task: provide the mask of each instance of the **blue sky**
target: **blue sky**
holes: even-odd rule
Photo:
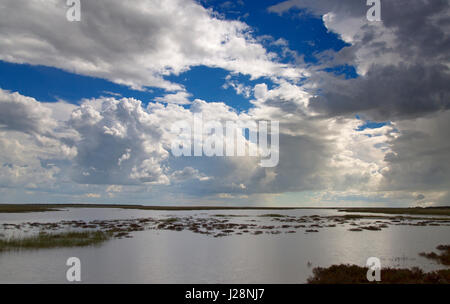
[[[230,6],[222,5],[228,1],[208,1],[206,5],[229,20],[239,19],[250,25],[255,36],[271,36],[271,40],[262,42],[267,50],[278,54],[280,62],[295,63],[295,58],[289,55],[285,56],[280,46],[274,46],[272,42],[282,38],[287,42],[289,48],[304,57],[305,62],[313,65],[317,63],[316,54],[326,50],[338,51],[348,44],[339,39],[338,35],[326,29],[321,18],[308,13],[304,10],[295,10],[282,15],[269,12],[266,8],[279,1],[266,1],[262,7],[260,1],[246,1],[239,4],[239,1]],[[0,60],[0,87],[7,90],[17,91],[42,101],[53,102],[61,100],[77,104],[84,98],[97,98],[101,96],[113,96],[119,94],[124,97],[133,97],[141,100],[146,103],[154,100],[154,98],[166,94],[163,89],[156,87],[147,87],[145,91],[134,90],[125,85],[120,85],[104,79],[77,74],[53,67],[11,63]],[[207,101],[218,102],[224,102],[239,112],[248,110],[252,106],[249,101],[254,96],[243,96],[230,87],[224,89],[225,79],[230,72],[224,69],[204,66],[194,66],[179,75],[171,75],[164,78],[184,86],[188,92],[192,94],[191,100],[198,98]],[[263,81],[271,87],[272,81],[266,77],[256,79],[251,81],[249,75],[235,74],[232,79],[246,86],[253,86]],[[357,77],[352,66],[342,66],[334,68],[327,68],[326,71],[347,77]]]
[[[338,35],[327,30],[320,16],[315,16],[303,9],[296,9],[285,13],[281,16],[277,14],[269,12],[267,8],[280,2],[281,1],[264,1],[264,5],[261,5],[261,1],[253,0],[247,1],[204,1],[208,4],[215,10],[223,14],[227,18],[234,19],[238,18],[244,21],[251,26],[256,35],[271,35],[276,41],[280,38],[287,40],[289,43],[289,47],[305,57],[305,61],[313,63],[318,62],[314,55],[319,52],[330,49],[337,51],[348,44],[339,39]],[[222,4],[231,2],[234,3],[231,7]],[[268,49],[274,52],[278,50],[274,47]],[[287,60],[293,58],[285,58]]]

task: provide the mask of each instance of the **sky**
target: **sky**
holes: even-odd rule
[[[273,0],[267,1],[245,0],[230,1],[214,0],[122,0],[80,1],[80,21],[69,22],[66,15],[70,9],[63,0],[1,0],[0,8],[0,203],[105,203],[167,205],[300,206],[438,206],[450,204],[450,3],[446,0],[411,0],[381,1],[380,21],[368,21],[366,0]],[[275,167],[261,167],[261,157],[175,156],[171,149],[174,140],[173,125],[181,121],[192,121],[195,113],[210,121],[279,121],[279,161]],[[242,134],[248,148],[253,144],[247,134]]]

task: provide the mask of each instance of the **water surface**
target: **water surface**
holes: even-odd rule
[[[380,231],[349,232],[349,226],[320,228],[318,233],[307,233],[303,230],[299,230],[295,233],[266,234],[256,235],[248,234],[227,236],[218,238],[189,231],[148,230],[131,233],[133,238],[113,239],[97,247],[46,249],[27,251],[13,251],[0,253],[0,283],[66,283],[66,260],[73,256],[80,258],[82,265],[82,282],[89,283],[304,283],[312,273],[312,268],[319,266],[325,267],[333,264],[348,263],[363,266],[369,257],[379,257],[383,267],[410,267],[417,266],[427,271],[445,267],[419,256],[418,252],[433,251],[437,245],[450,243],[450,226],[390,226]],[[344,214],[335,210],[323,209],[280,210],[273,211],[257,210],[165,211],[118,209],[69,208],[64,211],[59,211],[36,213],[0,214],[0,223],[47,222],[57,222],[63,220],[93,220],[126,219],[149,217],[155,218],[178,217],[210,217],[218,214],[245,215],[245,217],[233,217],[233,222],[246,222],[254,220],[260,223],[271,223],[273,219],[258,217],[262,214],[273,213],[297,216],[314,215],[327,216]]]

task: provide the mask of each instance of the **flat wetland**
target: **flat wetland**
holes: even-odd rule
[[[55,211],[67,208],[115,208],[124,209],[147,210],[185,211],[194,210],[288,210],[311,209],[336,209],[339,211],[364,213],[404,214],[423,215],[443,215],[450,216],[450,207],[406,208],[330,208],[282,207],[251,207],[229,206],[155,206],[133,205],[105,204],[0,204],[0,213],[38,212]]]
[[[0,205],[0,281],[29,282],[30,277],[21,271],[22,264],[28,265],[28,269],[43,269],[38,263],[48,263],[51,270],[55,259],[71,256],[80,256],[88,264],[100,258],[102,262],[89,267],[87,282],[110,282],[197,283],[208,282],[225,283],[229,282],[252,283],[331,283],[335,281],[363,283],[365,279],[365,260],[372,256],[379,256],[386,268],[386,275],[383,282],[448,283],[449,247],[450,208],[302,208],[202,207],[172,207],[129,205],[82,205],[34,204],[30,205]],[[54,283],[56,273],[41,271],[38,281]]]

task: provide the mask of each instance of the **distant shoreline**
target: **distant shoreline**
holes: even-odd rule
[[[445,215],[450,216],[450,206],[440,207],[428,207],[424,208],[416,207],[405,208],[371,207],[367,208],[339,207],[268,207],[232,206],[155,206],[133,205],[111,204],[0,204],[0,213],[18,213],[37,212],[60,211],[64,208],[115,208],[122,209],[145,210],[178,211],[212,210],[280,210],[323,209],[336,210],[344,212],[375,213],[398,214],[434,215]]]

